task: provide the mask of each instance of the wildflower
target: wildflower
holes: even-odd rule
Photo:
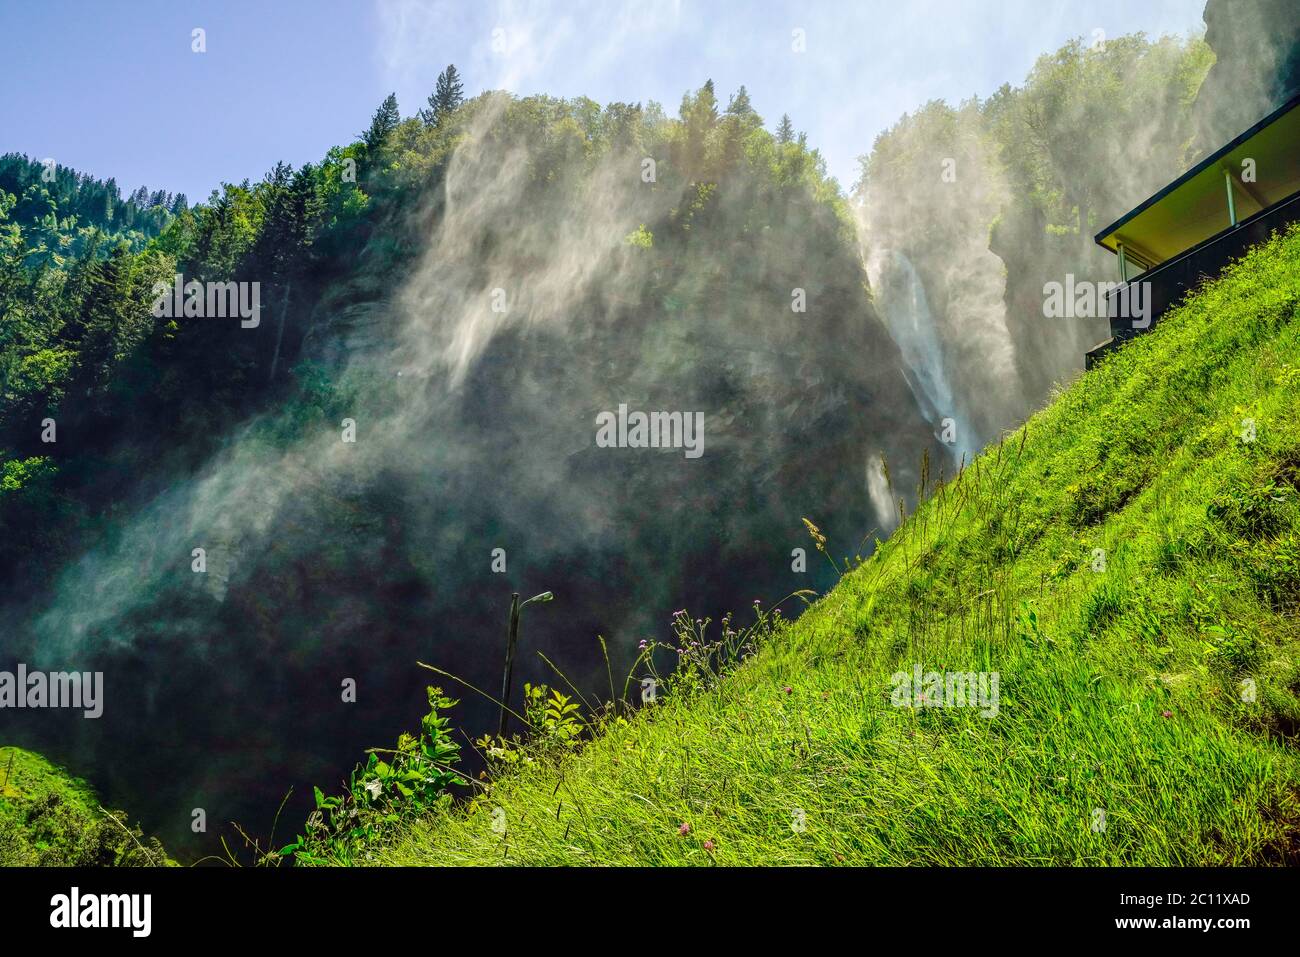
[[[683,822],[679,828],[679,835],[684,836],[690,833],[690,826],[688,822]]]
[[[638,647],[639,649],[643,650],[647,647],[647,643],[644,639],[639,642]]]
[[[1162,717],[1166,718],[1170,718],[1173,716],[1171,711],[1167,710],[1162,712]]]
[[[793,688],[787,685],[783,690],[787,695],[792,694]]]
[[[708,852],[713,852],[715,846],[713,840],[706,840],[703,845],[704,850]]]

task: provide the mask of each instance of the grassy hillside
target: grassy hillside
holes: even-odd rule
[[[1142,338],[1088,374],[956,479],[936,482],[924,505],[877,552],[792,625],[781,628],[723,681],[673,687],[633,716],[604,722],[600,735],[580,748],[539,749],[490,781],[477,801],[420,820],[370,855],[386,864],[1249,864],[1300,863],[1300,670],[1300,431],[1300,230],[1258,248]],[[999,700],[995,717],[971,708],[892,707],[891,674],[921,670],[998,672]]]
[[[74,778],[39,755],[14,747],[1,747],[0,752],[0,866],[69,866],[148,865],[171,863],[156,840],[146,840],[138,829],[130,828],[120,811],[109,818],[92,789],[82,780]]]

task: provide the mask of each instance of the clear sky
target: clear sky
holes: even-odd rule
[[[456,63],[469,96],[488,88],[632,102],[656,100],[674,114],[683,92],[713,78],[722,103],[742,83],[770,129],[786,111],[846,188],[857,176],[856,158],[903,113],[937,97],[955,101],[1021,81],[1037,57],[1076,36],[1199,32],[1204,0],[803,0],[546,0],[0,0],[0,152],[19,151],[117,180],[125,193],[140,185],[183,192],[195,203],[221,182],[260,178],[278,159],[300,165],[357,136],[387,92],[396,91],[404,117],[420,108],[445,64]],[[207,53],[191,52],[193,29],[205,30]],[[795,29],[804,30],[806,50],[793,50]]]

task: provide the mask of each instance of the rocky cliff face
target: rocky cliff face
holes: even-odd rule
[[[1203,156],[1234,137],[1286,100],[1300,92],[1300,0],[1208,0],[1203,14],[1206,25],[1206,39],[1217,58],[1199,92],[1195,108],[1199,118],[1196,147]]]

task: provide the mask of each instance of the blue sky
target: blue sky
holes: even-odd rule
[[[1037,56],[1076,36],[1200,31],[1204,0],[879,0],[779,2],[728,0],[260,0],[0,0],[0,152],[17,151],[116,179],[126,192],[140,185],[185,192],[194,203],[221,182],[260,178],[278,159],[299,165],[356,136],[387,92],[396,90],[404,116],[416,112],[447,62],[457,63],[469,95],[487,88],[631,102],[657,100],[674,114],[684,91],[712,78],[723,102],[743,82],[770,129],[786,111],[847,188],[856,176],[856,160],[901,114],[935,97],[955,101],[1021,82]],[[207,53],[191,52],[191,31],[205,29]],[[791,49],[795,29],[804,30],[805,52]]]

